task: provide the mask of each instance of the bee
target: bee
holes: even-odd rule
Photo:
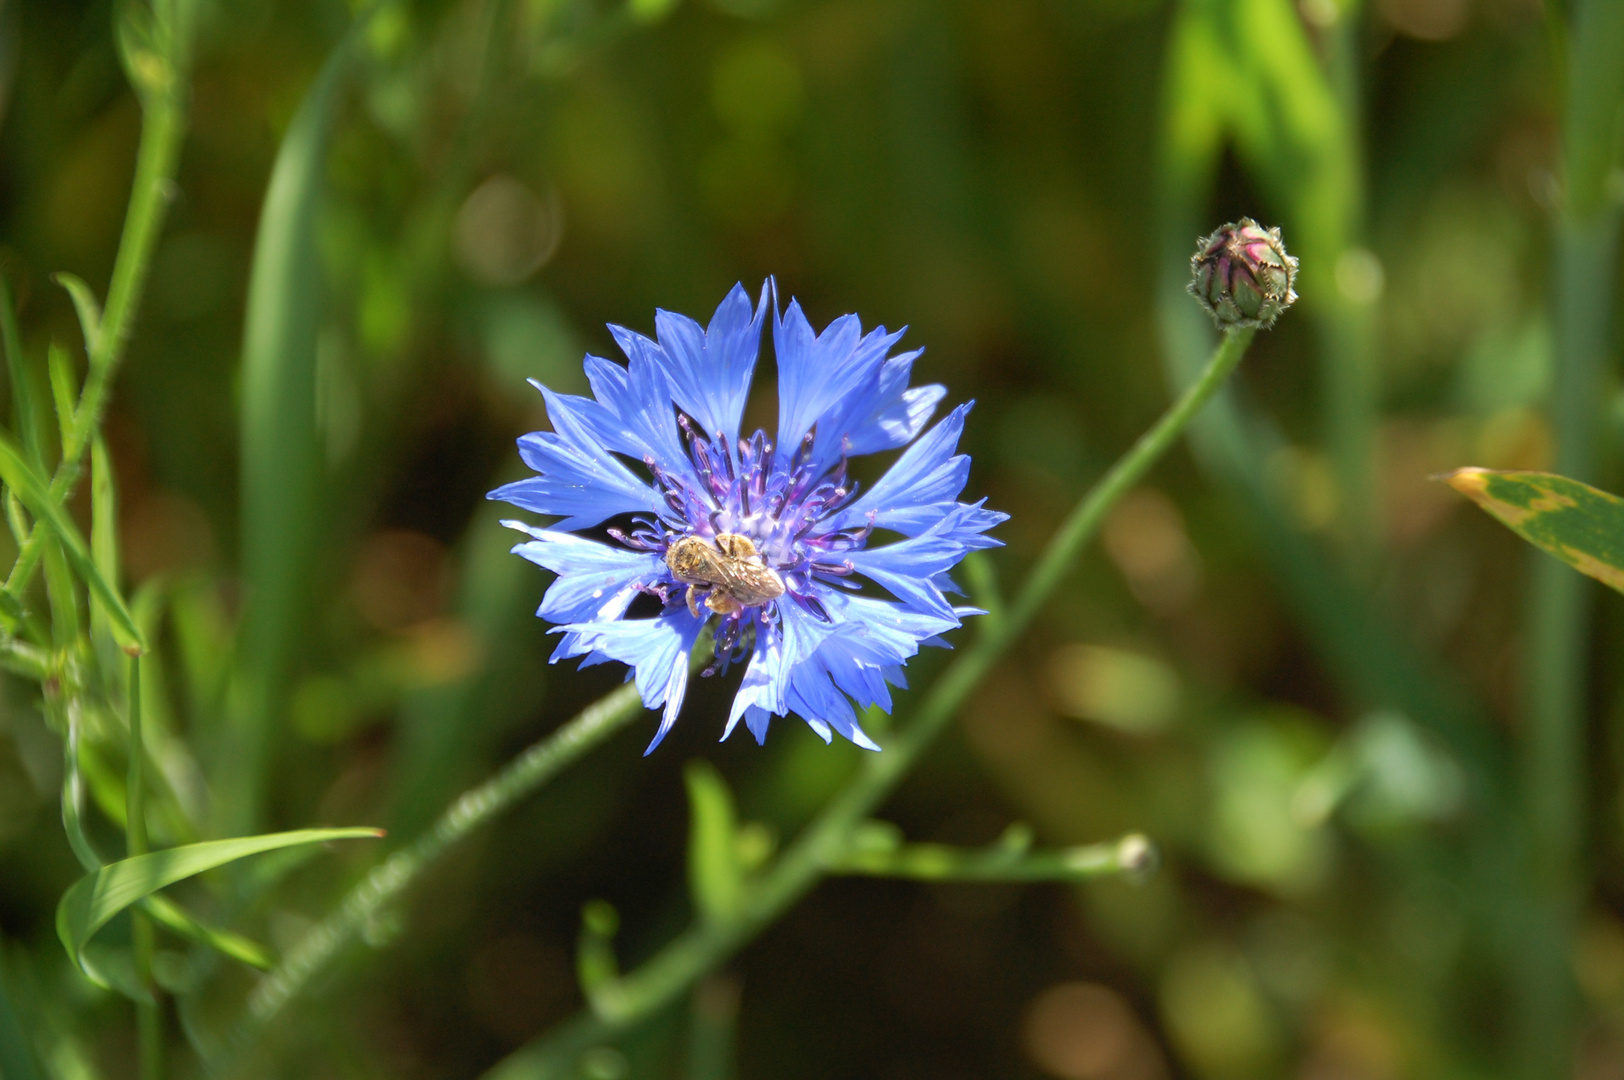
[[[699,536],[685,536],[669,545],[664,560],[677,581],[688,585],[686,596],[689,609],[697,617],[699,613],[697,600],[699,592],[709,589],[704,603],[710,610],[725,615],[775,599],[785,592],[784,582],[774,570],[767,566],[751,540],[746,536],[730,533],[718,533],[714,544]]]

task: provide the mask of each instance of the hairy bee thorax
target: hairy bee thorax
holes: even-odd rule
[[[676,581],[688,585],[687,603],[691,612],[698,616],[698,599],[703,594],[706,607],[721,614],[731,614],[748,607],[764,604],[781,596],[785,590],[783,579],[765,563],[752,540],[740,534],[718,533],[713,542],[697,535],[682,536],[667,547],[665,561]]]

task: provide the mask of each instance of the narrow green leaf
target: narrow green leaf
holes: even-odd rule
[[[78,392],[77,381],[71,357],[65,348],[52,341],[48,353],[49,377],[54,409],[58,419],[58,428],[61,445],[66,446],[70,442]]]
[[[60,649],[70,648],[78,639],[80,627],[78,584],[71,570],[62,545],[56,537],[47,534],[43,550],[47,594],[51,613],[51,631],[54,644]]]
[[[116,587],[120,577],[117,538],[116,498],[111,464],[103,436],[98,432],[93,436],[91,450],[91,530],[90,545],[93,562],[103,579]],[[91,606],[91,630],[98,637],[110,630],[110,615],[105,606],[93,600]]]
[[[49,659],[45,651],[29,643],[4,635],[0,635],[0,668],[33,681],[42,682],[47,676]],[[5,613],[20,621],[22,614],[19,607]],[[6,601],[11,598],[0,591],[0,609],[4,609]]]
[[[705,919],[724,923],[736,918],[742,903],[744,878],[738,859],[737,824],[733,800],[725,781],[708,762],[696,759],[687,764],[684,774],[691,811],[688,857],[688,874],[693,903]]]
[[[320,512],[324,456],[317,420],[317,341],[323,298],[321,259],[316,236],[316,217],[326,171],[326,149],[344,84],[369,19],[363,15],[331,53],[299,107],[283,139],[269,179],[255,243],[244,322],[241,447],[243,568],[248,600],[241,620],[239,662],[232,694],[233,746],[229,754],[230,773],[222,784],[222,826],[230,832],[253,829],[260,815],[267,759],[272,758],[293,657],[304,633],[322,522]]]
[[[78,880],[63,896],[57,908],[56,923],[59,937],[76,963],[85,970],[84,949],[96,932],[116,915],[156,891],[200,873],[254,854],[299,845],[354,838],[375,838],[383,835],[381,830],[366,828],[340,828],[332,829],[310,829],[194,844],[146,854],[112,863]]]
[[[31,526],[25,515],[24,507],[14,492],[8,488],[6,492],[6,501],[5,506],[8,526],[18,544],[22,544],[31,531]]]
[[[68,272],[59,272],[52,275],[52,280],[69,293],[79,318],[87,354],[93,354],[97,351],[101,334],[102,313],[100,305],[93,291],[82,279]]]
[[[4,493],[4,506],[7,525],[20,548],[30,530],[21,502],[13,491],[7,488]],[[24,629],[28,619],[27,613],[20,601],[7,589],[0,587],[0,617],[4,620],[7,630],[14,632]],[[43,642],[43,634],[34,634],[35,640]]]
[[[963,563],[966,582],[972,602],[987,613],[979,622],[978,628],[981,633],[996,633],[1005,616],[1006,606],[998,584],[996,566],[986,551],[972,551],[966,557]]]
[[[64,552],[76,571],[107,609],[115,638],[125,650],[144,651],[144,641],[124,601],[97,568],[86,543],[77,527],[59,505],[50,497],[46,484],[28,463],[14,443],[0,433],[0,477],[16,493],[36,519],[47,522],[60,541]]]
[[[1555,474],[1463,468],[1442,479],[1526,540],[1587,575],[1624,593],[1624,499]]]
[[[47,697],[46,702],[56,726],[66,732],[63,741],[64,763],[60,810],[65,833],[71,849],[85,871],[95,873],[103,864],[83,828],[86,785],[82,769],[80,711],[63,708],[60,697]]]
[[[141,906],[155,921],[174,932],[260,970],[269,970],[275,962],[266,947],[242,935],[205,924],[181,906],[160,893],[155,893],[142,900]]]
[[[583,993],[589,998],[619,977],[619,964],[614,949],[614,939],[619,927],[619,916],[615,908],[605,900],[589,901],[583,908],[580,933],[577,945],[577,977]]]
[[[44,449],[43,426],[40,422],[39,405],[35,398],[33,380],[30,374],[22,348],[14,304],[8,284],[0,276],[0,341],[4,346],[8,375],[12,391],[17,425],[35,467],[44,468]]]

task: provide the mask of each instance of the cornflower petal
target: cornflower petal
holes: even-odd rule
[[[651,709],[665,706],[660,728],[644,753],[652,753],[674,724],[684,698],[688,676],[688,657],[704,625],[704,620],[693,616],[684,608],[679,607],[653,619],[622,620],[604,623],[572,623],[552,628],[575,638],[575,645],[567,655],[589,655],[597,662],[614,659],[633,668],[639,693],[645,707]]]
[[[914,361],[923,353],[922,349],[887,359],[878,374],[874,392],[868,401],[862,403],[862,415],[850,418],[846,425],[846,453],[853,456],[891,450],[911,442],[924,428],[947,392],[946,387],[937,384],[908,388],[908,382]]]
[[[851,314],[835,320],[820,334],[814,334],[797,301],[792,300],[784,315],[774,322],[774,344],[779,368],[779,446],[795,448],[823,415],[843,402],[847,396],[862,387],[883,357],[883,351],[858,348],[864,342],[857,317]]]
[[[620,619],[643,583],[658,577],[663,563],[658,553],[634,551],[588,540],[567,532],[534,528],[518,521],[502,521],[503,525],[526,533],[533,539],[516,545],[511,551],[557,575],[545,595],[536,615],[556,623],[601,622]]]
[[[928,529],[951,510],[953,502],[968,478],[969,456],[954,453],[967,415],[974,402],[961,405],[905,450],[891,468],[870,488],[838,516],[835,528],[844,528],[867,519],[876,526],[914,536]]]
[[[556,527],[566,531],[593,526],[620,513],[658,512],[664,504],[659,494],[629,471],[596,437],[594,432],[570,404],[537,383],[544,396],[555,431],[529,433],[518,440],[521,459],[540,475],[506,485],[489,494],[489,498],[507,501],[537,513],[563,517]]]
[[[832,682],[826,669],[814,662],[807,662],[792,670],[787,700],[791,708],[809,721],[825,742],[829,742],[831,728],[858,746],[875,751],[881,749],[860,727],[850,701]]]
[[[888,545],[849,552],[846,559],[856,571],[884,587],[905,604],[921,612],[945,619],[953,619],[952,609],[933,580],[963,559],[967,547],[948,535],[954,527],[957,511],[951,511],[925,533]]]
[[[634,444],[644,450],[644,460],[650,459],[664,469],[692,480],[693,469],[677,426],[673,404],[673,389],[663,370],[669,362],[656,342],[625,328],[611,325],[609,329],[628,358],[627,376],[623,393],[616,402],[616,412],[634,439]]]
[[[757,355],[770,290],[764,285],[759,303],[754,308],[741,284],[736,284],[715,312],[707,329],[685,316],[661,310],[655,316],[663,370],[672,386],[676,403],[710,435],[723,434],[729,447],[736,443]]]
[[[756,739],[759,745],[764,745],[767,731],[772,714],[765,709],[753,707],[745,712],[745,721],[748,729]]]

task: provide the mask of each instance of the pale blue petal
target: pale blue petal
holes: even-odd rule
[[[629,359],[624,387],[615,387],[605,379],[605,390],[616,395],[610,403],[628,431],[635,445],[641,447],[643,456],[651,459],[662,468],[692,483],[697,482],[677,424],[673,403],[674,388],[664,372],[670,362],[656,342],[623,327],[612,325],[608,329]]]
[[[558,575],[545,594],[537,615],[553,623],[602,622],[620,618],[637,593],[637,586],[652,583],[661,577],[665,566],[659,553],[634,551],[588,540],[567,532],[535,528],[518,521],[503,521],[504,525],[527,533],[533,538],[512,548],[513,552]]]
[[[955,628],[958,624],[957,617],[946,619],[914,611],[894,602],[832,590],[822,597],[836,623],[843,627],[839,642],[854,658],[878,667],[900,664],[914,656],[923,642]]]
[[[632,513],[661,513],[666,503],[652,488],[641,483],[608,454],[598,456],[586,448],[548,431],[527,434],[519,440],[521,458],[541,475],[507,484],[488,494],[489,499],[505,501],[534,512],[564,518],[554,526],[563,531],[590,527],[616,515]]]
[[[820,335],[814,334],[797,301],[792,300],[783,316],[774,320],[774,345],[778,371],[779,421],[777,442],[783,453],[793,454],[815,422],[865,384],[880,359],[857,348],[862,340],[859,318],[852,314],[835,319]]]
[[[940,522],[968,478],[969,457],[955,453],[965,418],[974,402],[959,406],[921,438],[914,442],[876,483],[840,513],[831,528],[849,528],[869,522],[876,526],[914,536]]]
[[[793,672],[787,694],[787,701],[793,711],[804,719],[827,741],[830,728],[860,747],[876,751],[881,749],[860,727],[850,701],[832,682],[827,672],[820,664],[810,662],[800,666]]]
[[[756,645],[732,706],[724,738],[751,707],[762,708],[770,713],[781,715],[788,711],[785,696],[789,678],[796,667],[808,660],[831,635],[842,631],[838,620],[826,623],[806,612],[786,597],[774,605],[777,615],[777,623],[758,622]]]
[[[752,707],[745,712],[745,722],[748,729],[756,739],[759,745],[764,745],[772,714],[763,709]]]
[[[707,330],[686,316],[660,310],[655,317],[660,350],[656,355],[673,388],[676,403],[697,422],[707,435],[724,434],[730,449],[736,443],[758,353],[769,291],[764,285],[760,302],[754,309],[742,285],[737,283],[715,312]]]
[[[652,752],[674,724],[686,690],[689,654],[704,624],[704,620],[695,618],[684,608],[679,608],[652,619],[623,620],[605,623],[574,623],[552,628],[574,638],[575,642],[568,655],[588,655],[588,662],[619,661],[633,668],[640,696],[646,708],[665,707],[660,727],[645,753]]]
[[[888,545],[848,552],[845,557],[857,571],[886,588],[901,601],[920,611],[944,619],[952,619],[952,610],[934,580],[962,560],[967,548],[952,535],[963,510],[955,510],[919,536]]]
[[[758,620],[755,646],[739,688],[734,698],[723,736],[724,740],[730,735],[741,718],[747,717],[749,709],[760,709],[770,714],[782,714],[784,710],[781,697],[785,673],[783,658],[783,637],[774,627]]]
[[[914,362],[924,350],[916,350],[886,359],[884,355],[903,333],[887,334],[882,326],[868,335],[859,346],[853,362],[866,373],[864,383],[828,409],[818,420],[814,459],[822,466],[832,465],[840,458],[891,450],[907,444],[923,430],[947,389],[937,384],[909,389],[908,384]]]

